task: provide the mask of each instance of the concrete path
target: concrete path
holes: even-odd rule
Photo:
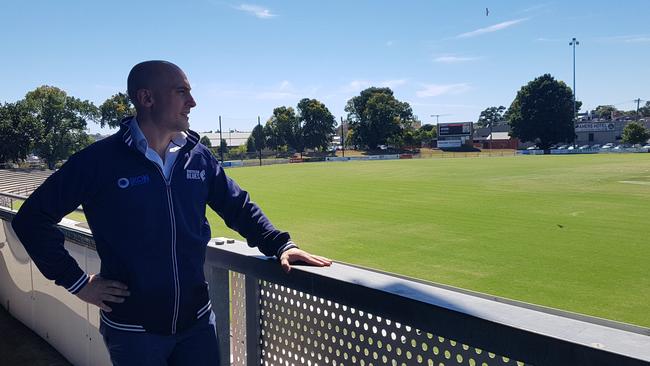
[[[73,366],[50,345],[30,329],[14,318],[7,312],[3,306],[0,306],[0,365],[23,366]]]

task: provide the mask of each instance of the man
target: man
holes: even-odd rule
[[[128,76],[128,92],[138,114],[123,121],[119,132],[86,148],[73,156],[29,197],[13,220],[13,228],[35,263],[44,275],[85,301],[100,307],[101,331],[114,365],[216,365],[218,358],[214,317],[203,272],[206,245],[212,235],[204,212],[207,204],[224,219],[225,223],[246,238],[249,245],[258,247],[265,255],[277,257],[286,273],[291,269],[290,263],[300,261],[317,266],[330,266],[331,260],[302,251],[291,241],[288,233],[277,230],[243,190],[229,178],[207,148],[198,143],[199,136],[189,129],[189,112],[196,106],[187,77],[176,65],[163,61],[148,61],[135,65]],[[56,222],[82,204],[102,262],[100,274],[87,275],[63,247],[63,234],[55,228]]]

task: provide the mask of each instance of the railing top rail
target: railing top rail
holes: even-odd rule
[[[5,192],[1,192],[0,190],[0,196],[15,199],[25,200],[29,197],[27,196],[21,195]],[[84,213],[83,208],[82,209],[81,206],[73,210],[76,212]]]
[[[310,293],[328,299],[424,329],[434,329],[451,338],[481,348],[504,354],[535,364],[561,364],[567,362],[567,357],[577,357],[572,361],[598,364],[612,357],[610,361],[625,364],[624,359],[631,360],[633,365],[640,360],[650,361],[650,329],[628,325],[559,311],[546,312],[526,306],[520,306],[514,301],[496,301],[485,295],[479,296],[422,281],[415,281],[336,262],[330,268],[319,268],[306,266],[296,266],[290,275],[285,275],[276,261],[263,256],[255,248],[251,248],[241,241],[234,244],[218,245],[210,244],[207,255],[207,264],[236,271],[281,285]],[[548,350],[553,350],[556,354],[552,356]]]

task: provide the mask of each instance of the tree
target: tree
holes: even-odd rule
[[[267,123],[269,135],[269,140],[272,140],[272,144],[268,145],[279,147],[286,145],[299,152],[303,152],[304,148],[302,133],[302,129],[300,121],[295,111],[292,107],[281,106],[274,109],[273,114]]]
[[[423,144],[429,145],[431,144],[433,140],[437,137],[437,131],[436,126],[430,124],[426,124],[422,126],[415,132],[417,133],[420,144],[425,143]]]
[[[573,111],[573,95],[571,90],[563,81],[557,81],[549,74],[544,74],[530,82],[519,90],[506,115],[512,130],[511,135],[523,141],[535,142],[541,149],[548,149],[552,144],[560,142],[571,142],[575,139]]]
[[[256,125],[253,130],[247,141],[247,152],[253,152],[260,151],[265,148],[265,141],[264,128],[260,125]]]
[[[304,144],[306,148],[319,149],[324,152],[330,144],[332,136],[335,132],[336,124],[335,118],[323,103],[315,99],[304,98],[298,103],[297,107],[299,119],[302,123],[302,133],[304,140]]]
[[[598,105],[594,111],[594,113],[598,118],[607,120],[611,120],[613,116],[621,112],[618,109],[612,105]]]
[[[630,144],[645,144],[650,137],[650,131],[647,130],[643,124],[635,122],[630,122],[624,127],[622,135],[622,142]]]
[[[371,149],[375,149],[380,145],[387,144],[389,140],[398,141],[404,129],[410,127],[415,120],[410,105],[405,102],[401,102],[395,98],[390,88],[381,88],[371,87],[362,91],[359,96],[354,97],[348,101],[345,110],[348,114],[351,129],[354,130],[352,143],[356,145],[365,146]]]
[[[107,126],[111,128],[119,127],[121,120],[126,117],[135,115],[135,110],[128,95],[123,93],[117,93],[109,98],[100,105],[99,109],[100,117],[99,122],[101,127]]]
[[[489,107],[482,111],[477,122],[477,127],[493,127],[497,125],[506,123],[505,114],[506,109],[503,105],[498,107]]]
[[[207,135],[201,136],[200,143],[209,148],[213,147],[212,146],[211,142]]]
[[[13,162],[26,159],[27,155],[32,151],[35,142],[42,133],[42,125],[34,117],[26,107],[24,102],[19,102],[15,103],[6,103],[0,107],[0,162]]]
[[[35,143],[35,150],[38,155],[45,160],[49,168],[53,169],[58,161],[66,159],[72,154],[88,145],[92,142],[90,138],[85,132],[87,120],[97,120],[99,116],[98,109],[91,102],[68,96],[64,90],[50,86],[41,86],[26,94],[24,102],[27,109],[42,126],[42,133]]]

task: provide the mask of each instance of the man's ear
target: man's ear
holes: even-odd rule
[[[153,96],[150,90],[146,89],[139,89],[136,94],[139,104],[145,107],[150,107],[153,105],[154,99],[153,101]]]

